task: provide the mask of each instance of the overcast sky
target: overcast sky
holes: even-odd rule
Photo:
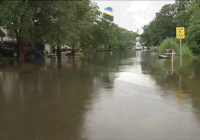
[[[123,0],[125,1],[119,0],[114,0],[110,1],[102,0],[92,0],[95,1],[97,3],[101,11],[103,12],[104,8],[108,7],[112,7],[113,8],[114,22],[115,23],[119,25],[119,26],[127,29],[131,31],[137,31],[138,28],[143,26],[143,25],[147,24],[151,21],[152,21],[155,16],[156,12],[157,12],[161,9],[163,5],[173,3],[176,1],[174,0],[152,0],[146,1],[140,0],[142,1],[132,0]]]

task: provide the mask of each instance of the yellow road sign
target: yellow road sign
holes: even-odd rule
[[[185,27],[176,27],[176,38],[179,39],[185,39]]]

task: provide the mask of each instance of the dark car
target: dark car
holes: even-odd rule
[[[18,57],[19,55],[19,51],[17,45],[17,43],[13,42],[2,42],[4,43],[0,44],[0,54],[5,55],[11,55],[15,57]],[[28,50],[26,51],[26,55],[31,55],[32,53],[32,51]]]

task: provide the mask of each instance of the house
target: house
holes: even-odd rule
[[[3,43],[3,41],[16,41],[16,39],[13,39],[7,36],[7,30],[2,28],[1,26],[0,28],[0,33],[1,43]]]
[[[43,50],[46,51],[46,49],[49,53],[53,53],[54,48],[52,42],[46,42],[44,45],[44,46]]]
[[[43,44],[37,43],[34,44],[34,47],[36,51],[48,51],[48,53],[53,53],[54,48],[52,42],[48,42],[47,40],[47,42]]]
[[[1,41],[0,39],[1,42],[0,43],[3,43],[3,41],[7,41],[5,42],[10,41],[16,41],[16,39],[13,39],[7,36],[7,30],[1,27],[0,28],[0,37]],[[40,50],[42,49],[43,51],[47,51],[46,50],[50,53],[53,53],[53,44],[50,42],[46,42],[46,43],[42,45],[42,48],[39,44],[39,47],[37,44],[36,48]]]

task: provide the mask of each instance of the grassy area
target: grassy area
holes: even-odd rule
[[[99,48],[95,50],[97,51],[95,52],[109,52],[111,50],[108,48]]]
[[[45,54],[45,56],[56,56],[58,54],[52,53],[48,53],[50,54]],[[66,53],[64,52],[62,52],[61,55],[66,55]]]

